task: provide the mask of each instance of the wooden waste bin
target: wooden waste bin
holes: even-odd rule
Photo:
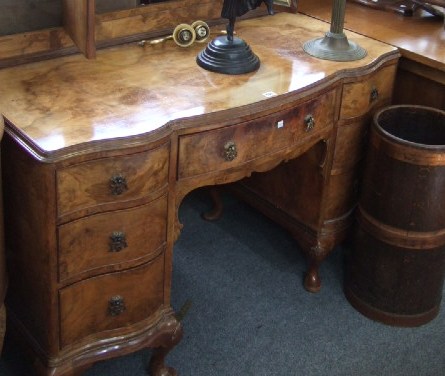
[[[427,323],[439,314],[445,271],[445,111],[421,106],[400,105],[385,107],[374,116],[357,213],[357,223],[351,252],[348,256],[346,264],[345,293],[350,303],[360,312],[370,318],[390,325],[403,326],[417,326]]]

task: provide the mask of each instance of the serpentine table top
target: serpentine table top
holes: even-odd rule
[[[246,41],[262,61],[258,71],[248,74],[231,76],[209,72],[197,66],[195,58],[205,45],[196,43],[188,48],[180,48],[171,41],[142,47],[135,42],[98,51],[96,60],[87,60],[80,54],[12,67],[0,70],[0,108],[9,129],[20,134],[23,141],[41,160],[55,160],[59,157],[87,152],[99,148],[120,148],[142,143],[172,129],[186,129],[188,125],[206,127],[212,121],[241,120],[254,110],[266,113],[278,104],[283,104],[290,95],[298,95],[315,87],[319,88],[345,76],[354,75],[354,69],[368,67],[387,54],[397,54],[396,48],[348,31],[347,36],[368,50],[368,55],[362,60],[350,62],[335,62],[316,59],[306,54],[302,48],[303,42],[320,37],[330,28],[327,23],[302,14],[279,13],[275,15],[240,21],[236,25],[237,35]],[[212,29],[212,36],[217,34],[221,26]]]

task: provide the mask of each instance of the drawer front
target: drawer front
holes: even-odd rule
[[[162,253],[151,262],[140,267],[122,272],[113,273],[92,278],[72,285],[63,289],[59,292],[61,340],[61,348],[76,342],[88,336],[100,337],[99,333],[128,326],[137,323],[150,317],[163,305],[164,265],[164,253]]]
[[[110,203],[118,201],[127,201],[143,197],[150,193],[159,189],[167,184],[168,176],[169,143],[158,148],[147,152],[127,156],[108,158],[84,163],[59,170],[57,174],[57,186],[58,210],[59,216],[72,212],[102,204]]]
[[[389,104],[392,97],[393,87],[396,70],[396,65],[392,65],[383,68],[369,76],[366,80],[345,84],[343,87],[343,92],[341,106],[340,118],[345,119],[360,116],[365,114],[373,107],[377,108],[384,104]]]
[[[293,109],[273,114],[267,117],[215,130],[180,137],[179,144],[179,155],[178,174],[179,178],[184,178],[239,166],[245,163],[303,142],[305,137],[332,124],[334,115],[335,92],[331,91],[312,101],[307,102]],[[312,118],[313,124],[309,123]]]
[[[166,241],[167,196],[163,196],[155,201],[139,207],[94,215],[59,226],[58,230],[59,252],[59,277],[62,281],[80,274],[87,273],[87,275],[96,274],[101,271],[121,269],[126,266],[147,261],[156,254]]]

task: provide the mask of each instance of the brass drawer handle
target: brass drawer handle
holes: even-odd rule
[[[128,246],[125,233],[120,231],[114,231],[110,237],[110,241],[109,248],[110,252],[118,252],[127,247]]]
[[[370,101],[369,99],[370,103],[371,103],[377,100],[379,96],[379,92],[377,88],[373,88],[370,93]]]
[[[124,299],[120,295],[116,295],[116,296],[111,297],[108,304],[108,311],[111,316],[117,316],[123,313],[126,309]]]
[[[128,190],[128,187],[127,182],[125,177],[121,175],[115,175],[110,179],[110,183],[109,185],[112,195],[119,195]]]
[[[227,161],[233,161],[237,156],[237,148],[235,142],[231,141],[228,141],[224,146],[224,159]]]
[[[305,131],[308,132],[312,130],[315,126],[315,120],[312,114],[308,114],[304,119],[305,125],[306,123],[306,127]]]

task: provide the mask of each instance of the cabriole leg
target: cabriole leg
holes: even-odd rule
[[[207,190],[209,194],[212,201],[213,206],[211,210],[207,212],[202,213],[202,218],[208,221],[213,221],[218,219],[221,217],[223,210],[223,204],[220,191],[217,187],[211,187]]]
[[[161,333],[156,342],[158,346],[154,349],[148,368],[149,376],[175,376],[178,374],[174,368],[165,365],[165,359],[168,354],[181,339],[183,334],[183,330],[181,324],[176,319],[172,317],[171,320],[164,324],[164,328],[161,329]]]

